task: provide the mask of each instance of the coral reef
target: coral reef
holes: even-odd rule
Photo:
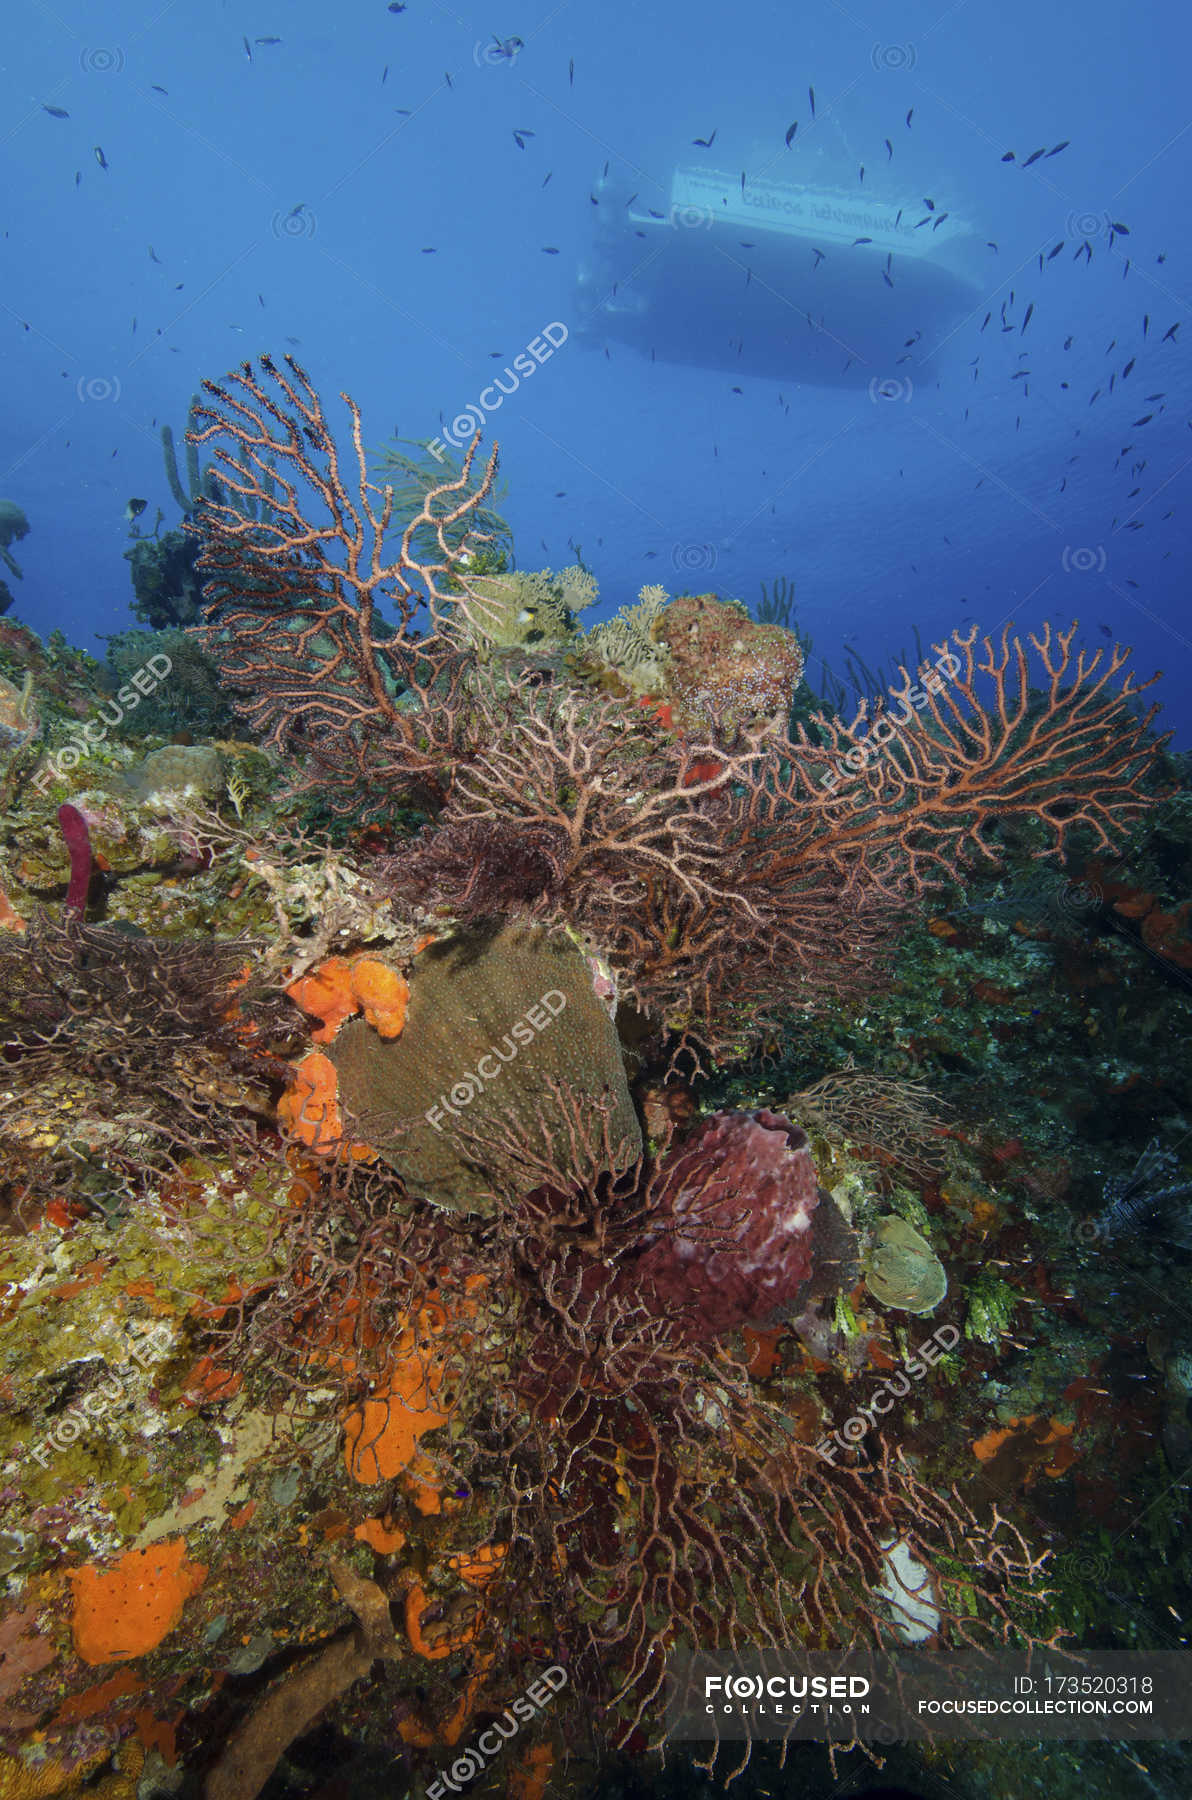
[[[809,710],[787,615],[755,625],[735,603],[649,590],[617,627],[577,628],[588,575],[507,577],[490,507],[496,460],[369,480],[356,411],[346,460],[302,370],[265,362],[207,387],[192,449],[223,439],[207,494],[187,509],[210,592],[199,637],[129,641],[121,676],[201,642],[231,680],[249,743],[170,720],[166,681],[126,731],[95,664],[0,622],[0,661],[19,740],[5,746],[0,915],[0,1483],[0,1792],[241,1793],[328,1791],[332,1778],[418,1792],[499,1739],[477,1792],[583,1793],[599,1760],[626,1791],[663,1790],[667,1669],[689,1648],[875,1653],[910,1643],[938,1664],[966,1646],[1167,1645],[1192,1593],[1186,1514],[1192,1348],[1181,1309],[1179,1120],[1192,1104],[1188,1074],[1157,1050],[1192,1006],[1179,969],[1192,843],[1179,770],[1155,740],[1120,651],[1080,654],[1073,633],[956,637],[876,714]],[[700,1765],[762,1785],[775,1764],[759,1747],[708,1742]],[[818,1795],[843,1773],[821,1747],[774,1746]],[[946,1769],[965,1795],[1000,1746],[948,1746]],[[536,584],[549,632],[510,616],[486,638],[480,621]],[[1142,1794],[1118,1763],[1085,1800]],[[1052,856],[1057,902],[1019,908]],[[925,1744],[907,1782],[921,1790],[943,1753]],[[1123,1331],[1124,1293],[1153,1328]]]

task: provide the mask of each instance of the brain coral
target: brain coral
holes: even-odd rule
[[[630,1166],[641,1153],[640,1130],[628,1090],[617,1034],[584,958],[571,943],[534,926],[508,925],[494,932],[457,934],[420,952],[411,975],[408,1012],[400,1035],[387,1041],[364,1019],[345,1024],[327,1050],[338,1073],[341,1100],[357,1122],[356,1132],[396,1168],[413,1193],[458,1211],[491,1211],[490,1189],[505,1175],[500,1144],[510,1114],[522,1128],[534,1129],[540,1118],[553,1154],[566,1166],[568,1151],[566,1116],[554,1094],[565,1089],[609,1107],[608,1131],[617,1169]]]

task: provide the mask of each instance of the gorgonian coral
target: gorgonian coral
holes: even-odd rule
[[[153,1179],[153,1172],[185,1148],[218,1145],[228,1134],[230,1116],[270,1112],[268,1080],[286,1067],[272,1055],[288,1046],[298,1014],[288,1001],[259,983],[252,971],[257,947],[245,941],[157,940],[117,927],[84,924],[73,906],[61,921],[40,914],[23,934],[0,937],[0,1131],[21,1196],[32,1198],[44,1190],[129,1194]]]
[[[764,717],[724,670],[708,671],[693,717],[669,731],[665,706],[648,716],[632,700],[610,701],[564,669],[534,669],[534,684],[519,684],[514,667],[481,667],[467,625],[485,606],[477,583],[468,577],[469,522],[478,516],[495,476],[495,453],[473,479],[474,442],[458,477],[425,494],[416,517],[394,519],[394,491],[367,481],[359,416],[350,400],[355,474],[349,478],[310,378],[290,359],[244,366],[221,385],[205,383],[210,402],[198,413],[197,443],[227,442],[214,451],[229,502],[205,500],[193,528],[202,534],[209,650],[245,694],[244,711],[308,784],[365,816],[391,816],[412,799],[432,815],[424,839],[390,868],[394,899],[400,905],[432,904],[455,918],[531,915],[585,932],[640,1006],[717,1047],[782,1007],[822,1004],[873,979],[906,907],[969,860],[997,857],[996,831],[1006,819],[1040,823],[1049,847],[1060,850],[1078,825],[1098,844],[1111,843],[1147,804],[1146,779],[1157,750],[1128,671],[1117,688],[1128,652],[1073,652],[1075,630],[1030,638],[1043,679],[1042,693],[1031,689],[1031,659],[1007,626],[998,640],[975,628],[938,647],[938,665],[919,683],[904,669],[899,710],[862,706],[851,723],[822,712],[790,734],[781,716]],[[779,690],[767,688],[764,712],[773,715]],[[663,646],[662,614],[648,628]]]

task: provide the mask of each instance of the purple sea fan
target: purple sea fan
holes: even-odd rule
[[[782,1115],[762,1110],[716,1114],[661,1166],[655,1220],[666,1229],[633,1265],[634,1280],[655,1295],[660,1309],[675,1316],[680,1334],[698,1343],[723,1338],[744,1324],[764,1325],[805,1298],[821,1246],[840,1220],[833,1202],[820,1188],[807,1134]]]

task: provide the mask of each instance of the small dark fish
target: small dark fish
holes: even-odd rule
[[[1113,634],[1112,629],[1107,625],[1103,623],[1098,627],[1102,634],[1108,638],[1112,638]]]
[[[381,79],[381,86],[386,83],[389,71],[389,66],[385,64]]]
[[[949,217],[949,213],[946,211],[937,215],[932,226],[933,231]]]
[[[986,241],[986,246],[998,254],[998,246],[996,242],[989,240]]]
[[[735,386],[731,390],[734,394],[743,395],[743,390],[740,386]]]
[[[756,243],[749,241],[739,240],[739,247],[750,249],[756,247]]]
[[[512,133],[514,139],[520,149],[524,150],[526,138],[535,136],[534,132],[524,129],[514,129]]]
[[[1034,151],[1021,166],[1025,168],[1030,166],[1046,154],[1046,147]]]
[[[859,174],[860,183],[863,184],[865,172],[864,165],[860,165]]]
[[[888,272],[883,270],[882,277],[888,287],[893,288],[894,284]]]
[[[1111,222],[1110,230],[1120,235],[1130,235],[1130,231],[1128,227],[1119,222]]]
[[[148,254],[151,260],[155,263],[160,264],[161,260],[157,255],[152,245],[148,245]]]
[[[124,517],[130,522],[136,519],[146,510],[148,503],[147,499],[134,497],[129,499],[126,506]]]
[[[101,169],[106,170],[110,168],[101,146],[94,146],[94,155]]]
[[[281,44],[283,41],[281,37],[275,36],[254,37],[254,43],[263,46],[273,46]]]
[[[1033,314],[1033,303],[1029,303],[1021,327],[1020,335],[1024,333],[1028,325]]]
[[[906,113],[905,123],[907,128],[910,128],[913,115],[913,107]]]
[[[903,209],[901,207],[896,215],[895,224],[895,229],[897,229],[900,223]]]
[[[301,345],[302,340],[295,336],[286,336],[285,341],[292,346],[297,347]]]
[[[168,97],[168,91],[164,87],[157,84],[151,84],[152,90]]]
[[[1180,321],[1170,327],[1161,341],[1166,341],[1170,338],[1174,343],[1176,334],[1178,331]]]
[[[1143,426],[1148,423],[1153,419],[1153,412],[1142,416],[1138,419],[1132,422],[1131,428],[1135,428]]]
[[[1001,161],[1004,163],[1015,161],[1015,154],[1012,150],[1002,154]]]
[[[815,95],[813,86],[809,86],[808,90],[811,116],[814,120],[816,114]]]
[[[76,189],[81,183],[81,171],[76,171],[75,180]]]
[[[569,59],[569,86],[574,86],[574,80],[575,66],[574,59]]]
[[[1149,328],[1149,315],[1144,314],[1143,323],[1143,335],[1146,336]]]
[[[927,207],[929,211],[934,212],[935,208],[935,204],[934,200],[928,197],[925,197],[923,203]]]
[[[745,191],[746,181],[746,172],[742,170],[740,178],[740,184],[742,195]]]
[[[873,242],[872,237],[859,237],[853,241],[853,247],[864,244],[869,244]]]
[[[402,14],[406,9],[406,0],[389,0],[387,7],[387,11],[392,14]]]
[[[1070,335],[1065,339],[1063,347],[1065,351],[1069,350],[1074,340],[1072,335]]]
[[[252,60],[252,49],[246,36],[243,36],[242,41],[246,57],[251,62]]]
[[[719,128],[715,128],[707,138],[697,138],[692,141],[693,145],[699,147],[710,148],[714,142]]]
[[[552,177],[554,171],[549,171],[545,177],[541,185],[544,188],[548,184]]]
[[[1122,375],[1123,379],[1129,375],[1135,365],[1135,359],[1131,358],[1124,367],[1122,371]]]
[[[931,221],[932,216],[929,212],[920,220],[916,222],[914,229],[918,229]]]
[[[817,260],[813,265],[813,267],[817,267],[819,262],[825,260],[824,254],[818,249],[813,247],[813,254]]]
[[[69,112],[63,108],[43,103],[42,110],[52,117],[59,119],[66,119],[70,117]]]
[[[1063,140],[1046,153],[1049,158],[1060,153],[1069,146],[1070,140]]]
[[[891,142],[887,137],[884,141],[888,154],[888,160],[892,160],[893,151]]]
[[[446,83],[449,88],[453,88],[453,81],[449,71],[444,71],[444,78]]]
[[[1146,402],[1157,402],[1165,399],[1165,391],[1145,396]]]
[[[1049,261],[1054,259],[1064,247],[1064,240],[1059,240],[1048,254],[1046,260]]]
[[[265,303],[264,298],[262,294],[258,293],[258,297],[257,295],[259,305],[263,308],[265,307]]]
[[[785,135],[785,144],[789,148],[796,134],[798,126],[798,122],[796,119],[789,127]]]
[[[989,323],[992,316],[991,312],[987,312],[983,321],[980,331],[983,332]]]
[[[547,247],[542,247],[542,253],[553,255],[557,255],[561,253],[557,247],[545,246]]]

